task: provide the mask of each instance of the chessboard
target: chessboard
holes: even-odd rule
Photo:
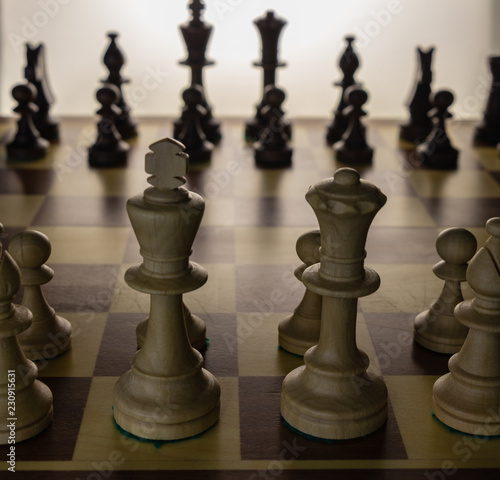
[[[449,355],[435,353],[412,342],[413,319],[439,296],[443,283],[431,271],[438,258],[434,243],[439,232],[448,227],[466,227],[477,237],[479,249],[488,237],[483,227],[489,218],[500,215],[500,160],[497,149],[473,146],[473,122],[450,122],[449,135],[460,152],[458,169],[450,171],[425,169],[410,162],[408,150],[398,142],[398,122],[367,120],[369,142],[375,149],[373,164],[359,169],[362,177],[378,186],[389,199],[377,215],[368,234],[366,264],[381,275],[380,290],[358,301],[358,347],[369,355],[371,367],[383,376],[389,392],[389,413],[386,425],[366,437],[326,443],[305,437],[287,427],[280,415],[280,395],[283,378],[304,360],[278,347],[278,323],[296,308],[305,290],[292,273],[300,263],[294,246],[299,235],[318,228],[315,214],[304,198],[309,186],[332,175],[341,166],[325,143],[326,119],[293,120],[293,166],[282,169],[257,169],[251,148],[244,143],[244,120],[222,119],[223,140],[214,150],[210,164],[190,167],[186,186],[206,198],[206,211],[190,257],[208,270],[207,285],[184,296],[185,304],[207,324],[207,345],[203,352],[206,368],[218,378],[222,391],[220,420],[213,428],[196,438],[161,444],[123,436],[113,422],[112,390],[119,377],[129,369],[129,362],[137,348],[135,327],[149,312],[149,297],[128,287],[124,281],[125,269],[142,260],[125,208],[127,198],[141,193],[147,185],[143,159],[151,143],[172,134],[172,119],[139,118],[139,136],[132,141],[128,162],[124,168],[96,169],[88,167],[87,148],[95,137],[95,120],[90,118],[62,118],[61,137],[42,161],[7,162],[3,145],[0,154],[0,221],[5,228],[1,241],[6,249],[13,234],[30,228],[47,234],[53,249],[48,263],[56,275],[43,289],[48,302],[73,325],[72,349],[56,359],[38,362],[39,378],[51,388],[54,398],[54,420],[41,434],[16,445],[16,478],[41,480],[154,479],[408,479],[498,479],[500,468],[500,439],[468,435],[447,428],[433,416],[431,405],[432,386],[438,377],[446,373]],[[14,119],[3,119],[0,133],[3,144],[14,131]],[[472,295],[469,287],[464,284],[464,297]],[[0,468],[7,477],[7,464],[3,460]],[[5,460],[8,446],[0,447]]]

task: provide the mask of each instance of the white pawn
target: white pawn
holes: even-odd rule
[[[462,324],[469,328],[469,333],[460,351],[451,357],[448,365],[450,372],[436,380],[433,389],[432,406],[436,417],[451,428],[478,436],[497,436],[500,430],[500,420],[498,416],[500,404],[500,217],[489,219],[486,225],[486,230],[491,236],[470,262],[467,273],[467,280],[475,295],[474,299],[461,302],[455,309],[455,315]]]
[[[322,297],[311,290],[306,289],[303,298],[293,313],[280,322],[278,329],[279,333],[279,345],[285,350],[295,354],[303,356],[308,349],[318,343],[321,321]],[[321,241],[319,229],[305,233],[298,238],[296,245],[296,251],[303,264],[296,268],[294,272],[297,279],[302,282],[302,274],[306,268],[320,261],[319,252]]]
[[[70,348],[71,336],[72,329],[69,321],[55,314],[54,310],[47,302],[40,286],[49,282],[54,276],[54,271],[45,264],[51,253],[51,245],[47,236],[40,232],[34,231],[24,231],[14,236],[11,240],[8,249],[21,271],[21,283],[24,288],[24,292],[21,304],[30,310],[33,315],[33,322],[30,328],[19,335],[18,339],[27,357],[33,360],[49,359],[56,357]]]
[[[476,252],[477,242],[473,234],[464,228],[449,228],[440,233],[436,241],[436,249],[442,260],[435,265],[433,269],[434,274],[445,281],[441,294],[437,300],[431,305],[430,309],[420,313],[414,320],[414,340],[424,347],[440,353],[452,354],[459,351],[468,333],[468,328],[455,318],[454,309],[463,299],[460,283],[466,281],[467,263]]]
[[[3,250],[0,243],[0,395],[0,411],[3,412],[4,418],[0,425],[0,444],[12,444],[12,438],[16,443],[32,437],[44,430],[51,422],[53,417],[52,394],[49,388],[37,379],[38,369],[34,363],[26,358],[20,346],[16,336],[27,329],[31,325],[32,314],[25,306],[16,305],[12,303],[13,298],[20,286],[21,276],[18,266],[8,252]],[[0,233],[4,230],[0,224]]]

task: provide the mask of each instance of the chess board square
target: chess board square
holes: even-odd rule
[[[274,226],[279,225],[285,227],[291,227],[302,226],[306,227],[317,228],[317,221],[312,209],[303,209],[305,200],[301,198],[266,197],[248,198],[240,197],[235,199],[235,212],[238,212],[238,216],[234,220],[236,226]]]
[[[476,199],[491,198],[499,199],[500,195],[500,186],[492,177],[489,173],[481,170],[461,170],[449,172],[447,171],[423,171],[419,170],[412,173],[408,178],[409,183],[411,184],[419,196],[423,198],[439,198],[443,200],[450,198],[462,200],[470,198]]]
[[[165,469],[172,470],[193,468],[193,451],[196,451],[196,461],[209,462],[215,458],[220,461],[234,462],[240,459],[238,382],[237,378],[218,378],[221,388],[221,412],[219,422],[201,436],[181,441],[167,443],[158,447],[153,443],[134,439],[124,435],[116,428],[112,415],[113,389],[119,377],[93,377],[91,386],[77,444],[75,448],[73,460],[100,463],[109,459],[112,452],[120,452],[122,460],[120,469],[133,468],[146,462],[155,470]]]
[[[236,249],[236,263],[239,265],[251,265],[260,264],[264,265],[277,264],[291,264],[296,263],[297,266],[302,263],[298,257],[296,251],[296,243],[299,236],[307,232],[307,229],[303,228],[255,227],[239,227],[234,230]]]
[[[298,305],[303,295],[304,289],[303,285],[295,278],[294,273],[295,265],[236,265],[235,269],[236,291],[236,308],[238,312],[261,312],[265,314],[277,312],[292,312]]]
[[[0,216],[1,222],[4,227],[25,227],[31,224],[34,218],[44,202],[45,197],[42,195],[33,195],[27,196],[19,194],[0,194]]]
[[[372,263],[414,263],[433,264],[440,260],[436,251],[435,244],[439,232],[437,228],[403,228],[381,227],[373,227],[369,230],[366,245],[367,257],[365,262],[368,266]]]
[[[393,407],[409,459],[449,459],[454,467],[461,467],[467,462],[474,460],[496,458],[500,447],[500,438],[493,438],[486,441],[471,435],[467,435],[447,428],[432,415],[432,388],[438,376],[427,375],[421,376],[404,375],[385,377]]]
[[[390,405],[387,423],[375,432],[365,437],[351,440],[328,443],[307,438],[290,429],[285,425],[280,413],[280,400],[283,377],[240,377],[239,399],[240,403],[241,454],[243,459],[266,459],[277,460],[285,449],[285,458],[289,458],[293,455],[295,461],[337,459],[347,460],[360,459],[376,459],[381,458],[406,459],[406,454],[394,414]]]
[[[421,198],[413,197],[389,196],[385,205],[377,214],[373,222],[372,226],[400,227],[404,228],[411,227],[431,227],[435,226],[434,220],[425,207]]]
[[[63,354],[55,358],[48,360],[40,360],[36,362],[39,371],[39,375],[46,377],[92,377],[107,317],[105,313],[83,312],[77,313],[65,313],[61,315],[71,323],[72,327],[71,348]]]
[[[500,207],[500,196],[496,198],[423,198],[422,201],[436,224],[440,226],[446,226],[453,227],[465,225],[471,227],[484,227],[488,219],[499,215]]]
[[[54,181],[56,175],[55,175],[54,171],[46,169],[33,170],[13,169],[0,169],[0,194],[43,195],[48,193]]]
[[[71,197],[69,196],[62,201],[56,197],[48,196],[43,203],[33,221],[33,225],[56,226],[126,226],[130,225],[126,212],[126,198],[122,197],[103,196],[99,197]]]
[[[78,264],[74,265],[62,264],[54,264],[53,269],[55,274],[52,280],[43,287],[44,295],[49,304],[58,312],[77,312],[88,318],[87,312],[107,312],[111,302],[118,271],[118,265],[92,265]]]
[[[123,227],[106,228],[89,226],[37,226],[32,227],[48,236],[52,246],[52,252],[49,260],[49,264],[117,264],[121,263],[123,256],[130,229]]]
[[[39,377],[39,380],[46,384],[52,392],[53,398],[54,418],[48,428],[39,434],[16,445],[16,462],[57,460],[58,461],[72,461],[73,451],[79,435],[79,430],[90,387],[91,379],[85,378]],[[9,445],[0,445],[0,453],[5,459]]]
[[[424,348],[413,341],[413,320],[417,314],[411,313],[363,313],[376,352],[376,356],[383,375],[441,375],[448,372],[448,361],[451,355],[440,354]]]
[[[379,275],[381,279],[381,284],[379,289],[371,295],[359,299],[359,304],[363,312],[419,312],[427,309],[440,293],[442,289],[442,280],[438,279],[432,272],[432,265],[414,264],[370,264],[370,268],[374,269]]]

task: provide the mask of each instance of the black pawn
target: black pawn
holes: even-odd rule
[[[21,115],[17,123],[17,130],[13,140],[6,145],[7,154],[10,159],[19,160],[34,160],[42,158],[46,155],[49,142],[41,137],[33,122],[32,116],[37,111],[37,107],[33,102],[36,96],[36,89],[31,83],[16,85],[12,90],[12,95],[14,99],[18,104],[13,111]]]
[[[101,118],[97,125],[97,138],[95,143],[89,147],[89,165],[93,167],[110,167],[121,166],[126,163],[129,149],[129,145],[123,141],[115,125],[115,121],[120,112],[119,108],[116,105],[116,101],[119,96],[119,91],[116,86],[110,84],[99,88],[96,93],[96,98],[102,107],[96,112]]]
[[[47,78],[46,67],[45,49],[43,44],[39,44],[37,47],[33,47],[29,44],[26,44],[27,64],[25,68],[25,77],[27,81],[35,86],[37,94],[34,103],[38,107],[38,111],[33,114],[33,122],[42,137],[50,141],[57,141],[59,138],[59,124],[55,120],[51,118],[49,113],[51,105],[55,100],[51,92]]]
[[[262,67],[263,71],[263,95],[261,101],[256,107],[256,111],[255,116],[247,121],[245,127],[245,140],[249,142],[253,142],[258,140],[262,130],[266,127],[267,117],[261,113],[266,104],[265,99],[265,91],[267,86],[276,84],[276,69],[287,65],[285,63],[278,60],[278,48],[279,40],[282,30],[287,22],[283,19],[276,16],[274,11],[267,11],[265,15],[253,21],[259,32],[261,38],[262,52],[262,57],[260,62],[254,62],[254,66]],[[291,137],[291,130],[289,134]]]
[[[115,102],[121,113],[115,118],[115,124],[118,131],[123,139],[130,139],[138,135],[137,125],[130,115],[130,109],[125,100],[122,89],[122,85],[130,81],[122,77],[120,72],[125,62],[125,58],[115,41],[119,34],[113,33],[106,34],[110,38],[110,43],[104,55],[103,61],[109,72],[108,77],[100,82],[107,84],[111,84],[117,87],[119,94]]]
[[[457,167],[458,151],[452,146],[447,134],[445,120],[453,116],[447,111],[454,101],[454,97],[453,93],[447,90],[442,90],[431,95],[431,102],[433,106],[429,114],[433,119],[434,124],[433,129],[425,141],[416,148],[418,162],[430,168],[445,169],[454,169]]]
[[[182,97],[185,104],[182,114],[181,119],[184,126],[177,139],[186,147],[186,151],[192,164],[209,162],[213,149],[213,144],[208,141],[201,127],[201,120],[206,114],[206,109],[202,106],[203,96],[203,91],[199,85],[195,85],[183,90]]]
[[[431,132],[433,125],[432,120],[428,114],[432,107],[430,101],[432,77],[431,65],[434,48],[430,48],[427,52],[422,50],[421,48],[417,48],[417,52],[419,65],[416,82],[408,103],[410,117],[408,121],[400,126],[400,139],[408,142],[417,144],[423,142]]]
[[[327,128],[326,141],[327,145],[332,145],[341,139],[348,126],[348,118],[344,116],[343,111],[347,105],[345,99],[345,92],[347,88],[357,83],[354,78],[354,74],[360,65],[359,59],[352,45],[355,39],[352,35],[344,38],[348,43],[345,50],[342,55],[339,62],[339,66],[343,74],[343,79],[339,82],[333,84],[342,88],[342,92],[338,106],[334,113],[334,118]]]
[[[342,112],[348,119],[348,126],[346,131],[339,142],[335,143],[333,147],[338,161],[347,164],[363,164],[372,162],[374,150],[366,143],[366,129],[360,118],[368,114],[361,108],[368,101],[368,96],[367,92],[357,85],[353,85],[345,91],[345,100],[348,106]]]
[[[489,56],[489,65],[492,76],[492,81],[486,107],[484,113],[482,122],[475,128],[474,141],[480,144],[495,146],[500,142],[500,56]]]
[[[254,152],[256,164],[261,167],[276,168],[287,167],[291,165],[292,154],[292,150],[289,145],[289,123],[285,120],[282,105],[286,97],[285,92],[281,89],[274,86],[267,86],[265,90],[265,100],[266,104],[262,109],[261,113],[266,119],[266,126],[262,132],[258,142],[254,144]]]

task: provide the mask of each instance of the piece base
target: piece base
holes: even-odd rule
[[[453,170],[457,168],[458,160],[458,151],[453,149],[453,150],[446,153],[438,153],[428,154],[424,151],[417,148],[416,153],[417,158],[419,163],[424,166],[432,169]]]
[[[289,147],[285,147],[281,150],[267,150],[260,148],[256,148],[254,156],[256,165],[262,168],[281,168],[290,167],[292,163],[292,156],[293,150]]]
[[[91,167],[102,168],[118,167],[125,166],[127,162],[129,147],[125,142],[121,141],[118,147],[113,151],[99,150],[90,146],[89,151],[88,162]]]
[[[349,165],[356,165],[367,164],[371,163],[373,159],[374,151],[371,147],[367,147],[359,149],[350,149],[346,148],[344,143],[342,142],[337,142],[334,146],[335,157],[337,161]]]
[[[38,160],[44,158],[47,154],[48,142],[42,139],[40,139],[44,142],[37,142],[37,144],[30,148],[22,148],[15,146],[11,145],[7,145],[6,147],[8,159],[13,160],[25,161]]]

